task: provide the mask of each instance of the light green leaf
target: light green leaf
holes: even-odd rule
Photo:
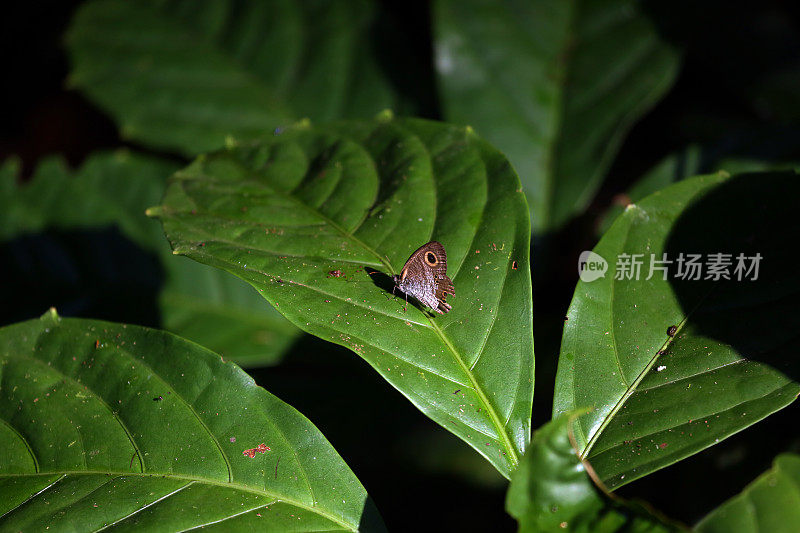
[[[506,476],[516,465],[529,437],[533,381],[532,313],[529,256],[530,229],[527,207],[516,176],[503,156],[467,130],[431,121],[383,119],[315,127],[302,124],[261,143],[245,144],[202,156],[172,179],[161,207],[150,211],[161,218],[174,252],[226,270],[248,281],[286,317],[307,332],[354,350],[422,411],[475,448]],[[447,248],[448,272],[456,288],[451,313],[435,316],[393,295],[390,275],[397,274],[413,250],[430,240],[438,240]]]
[[[128,2],[123,0],[95,0],[81,5],[66,35],[73,68],[68,80],[116,120],[124,137],[160,148],[192,154],[219,147],[227,137],[246,138],[261,135],[302,116],[323,120],[345,116],[367,117],[395,104],[394,90],[381,71],[368,37],[375,9],[372,1],[298,2],[286,0],[234,2],[182,0]]]
[[[729,500],[713,511],[697,524],[695,530],[701,533],[724,533],[732,531],[743,533],[768,531],[772,533],[792,533],[800,530],[800,456],[793,454],[786,454],[776,457],[772,468],[747,487],[738,495]]]
[[[796,274],[796,251],[791,243],[800,241],[800,228],[793,199],[800,193],[800,182],[793,172],[738,175],[730,178],[724,173],[683,180],[628,207],[593,250],[610,264],[604,278],[579,282],[565,323],[554,401],[554,413],[567,412],[579,406],[595,408],[575,425],[575,434],[582,457],[590,461],[606,484],[614,488],[689,456],[749,426],[792,402],[800,391],[796,336],[800,328],[800,313],[795,302],[800,284]],[[700,279],[677,279],[679,254],[684,254],[684,273],[688,254],[699,254]],[[714,259],[711,254],[729,254],[728,279],[715,280],[708,266]],[[623,266],[624,255],[643,254],[639,279]],[[663,260],[666,255],[669,278],[657,269],[648,281],[652,259]],[[738,269],[741,253],[745,268],[753,267],[753,257],[760,253],[758,274]]]
[[[53,309],[42,318],[0,328],[0,529],[11,531],[56,529],[97,530],[102,528],[182,530],[209,525],[228,531],[250,531],[254,528],[351,531],[383,528],[364,488],[320,432],[300,413],[259,387],[237,365],[223,362],[217,354],[165,332],[106,322],[59,318]],[[245,451],[263,445],[251,458]]]
[[[574,416],[563,414],[536,431],[530,445],[518,468],[512,475],[506,503],[507,511],[518,520],[520,532],[553,532],[560,531],[583,532],[658,532],[677,531],[679,527],[668,522],[643,505],[635,502],[627,502],[602,492],[590,478],[590,466],[581,462],[570,440],[570,430]]]
[[[159,298],[163,327],[213,349],[225,357],[241,364],[260,365],[276,363],[301,332],[269,306],[265,306],[263,300],[251,287],[226,273],[173,255],[158,223],[145,217],[145,209],[158,201],[163,194],[167,177],[178,168],[175,163],[124,151],[92,155],[76,172],[71,172],[60,158],[46,159],[38,166],[31,181],[23,186],[17,185],[18,171],[13,160],[6,161],[0,174],[0,240],[7,241],[20,235],[52,229],[86,229],[117,225],[123,234],[145,250],[157,254],[165,271],[166,279]]]
[[[604,2],[550,0],[490,2],[451,0],[437,0],[434,12],[436,65],[445,119],[474,126],[477,132],[503,151],[519,172],[530,206],[536,233],[558,227],[589,203],[631,125],[668,91],[678,71],[678,54],[660,39],[652,22],[648,20],[639,1],[623,0]]]

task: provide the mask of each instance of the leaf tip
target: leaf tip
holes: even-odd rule
[[[39,318],[43,321],[54,323],[60,322],[61,318],[58,314],[55,307],[51,307]]]

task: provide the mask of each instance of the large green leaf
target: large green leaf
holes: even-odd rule
[[[371,1],[297,2],[291,0],[253,1],[179,0],[129,2],[122,0],[95,0],[79,7],[66,38],[73,66],[69,84],[82,90],[116,120],[124,137],[154,146],[191,154],[219,147],[229,135],[239,138],[255,136],[286,124],[293,117],[309,117],[321,120],[345,116],[366,117],[393,105],[396,98],[388,81],[380,71],[368,34],[375,9]]]
[[[561,224],[589,203],[630,126],[667,91],[675,78],[679,62],[676,52],[660,40],[654,26],[643,13],[643,4],[634,0],[615,0],[610,2],[550,0],[489,2],[474,0],[437,0],[434,13],[436,64],[445,119],[469,124],[506,154],[520,175],[530,205],[535,231],[545,231]]]
[[[36,530],[97,530],[101,528],[181,530],[210,525],[229,531],[250,531],[254,528],[284,530],[338,530],[383,529],[364,488],[320,432],[300,413],[259,387],[241,369],[200,346],[157,330],[98,321],[62,319],[52,310],[41,318],[0,328],[0,529],[11,531]],[[264,445],[252,458],[244,451]]]
[[[717,508],[702,520],[695,529],[702,533],[724,533],[732,531],[743,533],[767,531],[773,533],[792,533],[800,530],[800,456],[792,454],[783,454],[775,459],[772,469],[760,477],[740,493]]]
[[[241,364],[266,364],[276,362],[301,332],[271,307],[248,285],[224,272],[172,255],[159,224],[147,218],[143,211],[159,200],[163,193],[167,177],[178,168],[176,164],[160,159],[120,151],[93,155],[75,172],[69,171],[60,159],[46,159],[38,166],[31,181],[23,186],[17,184],[18,170],[13,159],[6,162],[0,175],[0,241],[50,229],[88,229],[116,225],[123,235],[148,252],[155,253],[160,258],[166,279],[160,293],[160,308],[163,327],[208,347]],[[55,302],[49,301],[43,304],[44,308]],[[90,251],[92,262],[97,257]]]
[[[150,211],[161,218],[175,253],[233,272],[255,286],[277,309],[303,330],[354,350],[426,414],[470,444],[506,475],[515,467],[529,437],[533,381],[532,309],[529,263],[530,228],[527,208],[517,177],[504,157],[467,129],[421,120],[393,120],[387,116],[378,120],[313,127],[302,124],[261,143],[238,145],[201,157],[171,180],[162,207]],[[456,289],[452,312],[436,317],[392,295],[389,275],[398,273],[411,252],[431,239],[443,242],[448,254],[448,271]]]
[[[800,311],[796,304],[800,281],[795,273],[797,256],[793,244],[800,241],[800,228],[794,199],[800,192],[800,182],[793,172],[738,175],[730,178],[724,173],[684,180],[629,206],[593,250],[610,264],[604,278],[579,282],[565,323],[554,401],[554,413],[568,412],[578,406],[594,407],[594,411],[580,419],[574,431],[582,456],[589,459],[608,486],[617,487],[712,445],[792,402],[799,392],[800,365],[795,340],[800,327]],[[729,280],[706,279],[710,271],[704,269],[699,280],[677,278],[677,263],[670,264],[668,280],[658,271],[648,280],[651,257],[677,261],[681,254],[699,254],[704,268],[715,253],[730,254]],[[640,279],[620,279],[622,254],[645,254]],[[761,254],[758,277],[735,273],[739,254],[749,257]]]
[[[587,472],[591,467],[581,462],[570,440],[572,416],[563,414],[536,431],[530,445],[518,468],[512,475],[506,503],[507,511],[519,521],[519,532],[552,532],[561,531],[584,532],[662,532],[678,530],[678,526],[670,523],[658,516],[645,506],[634,502],[626,502],[603,492],[594,483]]]

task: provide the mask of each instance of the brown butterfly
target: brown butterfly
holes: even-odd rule
[[[446,296],[455,294],[453,283],[446,274],[447,268],[446,252],[442,244],[436,241],[431,241],[417,249],[406,262],[400,274],[393,276],[395,287],[408,296],[412,297],[440,314],[444,314],[450,310],[452,306],[445,302]]]

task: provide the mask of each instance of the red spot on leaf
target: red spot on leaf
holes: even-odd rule
[[[271,450],[266,444],[262,443],[255,448],[247,449],[243,451],[243,455],[248,456],[251,458],[254,458],[257,452],[260,453],[264,453]]]

